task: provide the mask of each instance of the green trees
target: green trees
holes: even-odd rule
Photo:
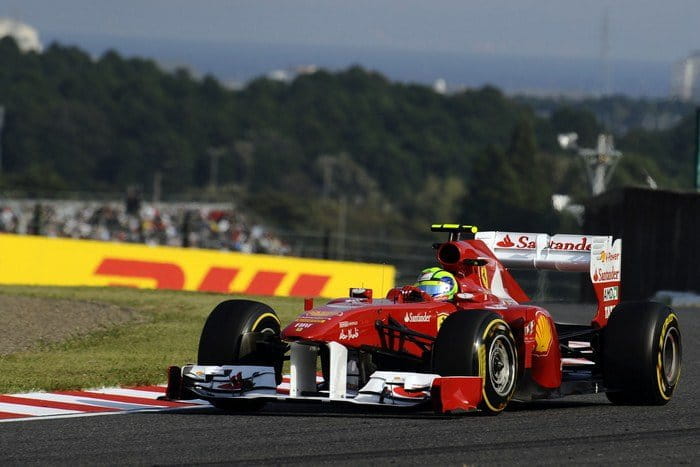
[[[557,132],[579,131],[581,143],[592,145],[602,126],[590,111],[597,109],[590,101],[582,105],[506,98],[497,88],[486,87],[445,96],[421,85],[393,83],[381,75],[355,66],[339,72],[322,71],[300,76],[288,83],[259,78],[237,92],[226,88],[210,75],[196,80],[183,69],[165,73],[151,60],[126,59],[111,51],[96,59],[75,48],[53,44],[42,54],[20,54],[12,39],[0,40],[0,104],[7,110],[2,141],[3,165],[0,187],[36,194],[60,195],[62,190],[121,193],[129,186],[138,185],[148,195],[159,178],[163,198],[190,197],[237,201],[263,216],[269,224],[291,230],[334,229],[342,217],[349,233],[393,232],[413,238],[431,222],[473,222],[486,228],[556,230],[559,221],[551,210],[551,193],[561,191],[583,197],[587,189],[577,157],[564,154],[556,145]],[[692,144],[692,118],[668,130],[630,130],[616,141],[626,155],[613,183],[644,183],[647,173],[665,187],[683,186]],[[605,109],[632,122],[624,100],[614,99]]]

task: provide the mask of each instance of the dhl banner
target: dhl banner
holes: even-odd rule
[[[394,266],[298,258],[194,249],[53,238],[0,234],[0,284],[24,285],[87,286],[117,286],[264,295],[311,297],[317,296],[328,297],[347,296],[349,287],[372,288],[381,293],[394,285],[395,271]]]

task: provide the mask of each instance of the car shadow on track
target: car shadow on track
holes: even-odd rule
[[[546,410],[554,410],[569,409],[587,407],[594,407],[610,405],[607,401],[592,401],[588,400],[584,401],[570,400],[564,400],[559,399],[555,400],[542,400],[522,402],[518,401],[511,401],[505,412],[541,411]]]
[[[421,409],[411,408],[373,407],[364,407],[322,404],[305,402],[269,402],[261,411],[251,412],[239,412],[220,409],[210,406],[204,406],[193,408],[176,409],[165,411],[160,413],[171,415],[208,415],[213,416],[230,415],[256,417],[280,416],[285,417],[331,417],[386,418],[424,419],[439,418],[456,418],[465,415],[469,416],[480,415],[474,412],[456,415],[450,414],[435,414],[429,407]]]
[[[419,419],[476,417],[489,416],[480,412],[469,412],[454,414],[435,414],[429,404],[419,408],[393,407],[368,407],[348,405],[332,405],[323,403],[293,402],[269,402],[262,410],[255,412],[243,412],[229,411],[209,406],[170,410],[160,413],[176,415],[208,415],[212,416],[231,415],[255,417],[280,416],[285,417],[318,417],[385,418]],[[602,401],[550,400],[524,402],[512,401],[504,412],[519,412],[568,409],[609,405]]]

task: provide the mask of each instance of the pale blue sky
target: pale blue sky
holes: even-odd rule
[[[607,8],[609,17],[609,56],[613,59],[675,61],[700,48],[700,0],[383,0],[111,0],[3,0],[0,4],[0,15],[17,17],[39,29],[43,38],[60,38],[64,35],[106,35],[147,38],[175,38],[236,43],[296,44],[394,48],[425,51],[468,52],[523,56],[595,58],[600,56],[602,19]]]

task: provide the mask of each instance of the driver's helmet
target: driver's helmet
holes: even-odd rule
[[[457,282],[453,274],[439,267],[431,267],[423,270],[418,277],[414,286],[422,290],[437,300],[451,300],[458,291],[458,287]]]

